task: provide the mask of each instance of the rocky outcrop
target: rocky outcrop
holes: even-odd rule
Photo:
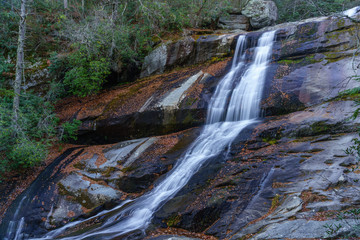
[[[355,166],[355,158],[344,154],[344,149],[351,145],[351,141],[357,134],[353,133],[359,125],[360,120],[349,123],[346,118],[354,111],[355,107],[351,101],[336,101],[275,118],[269,118],[263,123],[243,133],[237,143],[233,145],[228,161],[223,164],[213,161],[212,166],[199,172],[184,190],[167,203],[156,215],[170,226],[197,232],[203,232],[223,239],[234,236],[230,239],[237,239],[251,236],[255,239],[263,239],[274,238],[271,234],[276,233],[277,238],[299,238],[305,229],[303,224],[308,223],[309,219],[314,221],[314,226],[320,226],[322,222],[317,222],[321,215],[320,211],[325,213],[351,207],[358,199],[351,200],[360,188],[358,183],[359,176],[348,169]],[[326,228],[320,228],[306,234],[307,238],[320,238],[326,236]],[[346,183],[352,187],[339,190],[342,194],[337,194],[338,186]],[[290,233],[284,229],[290,225],[296,230]],[[328,223],[334,222],[330,217]]]
[[[214,58],[222,58],[227,56],[230,54],[233,41],[236,34],[225,34],[219,35],[213,34],[215,35],[198,35],[188,36],[178,41],[163,43],[150,53],[144,60],[140,77],[147,77],[153,74],[159,74],[176,66],[187,66],[189,65],[203,63]]]
[[[257,29],[273,25],[276,21],[278,17],[278,11],[276,5],[273,1],[255,0],[250,0],[244,8],[241,13],[250,19],[250,23],[253,28]]]
[[[256,239],[271,238],[273,233],[276,237],[301,236],[307,224],[318,227],[322,222],[317,221],[323,211],[325,215],[339,209],[350,207],[354,202],[359,200],[357,194],[360,189],[358,173],[349,170],[357,164],[354,158],[344,154],[344,149],[351,145],[352,139],[357,135],[353,133],[360,125],[360,120],[351,123],[347,119],[356,107],[351,101],[337,100],[286,115],[265,118],[264,122],[243,132],[234,143],[224,162],[224,156],[213,160],[211,164],[201,169],[184,188],[157,212],[154,219],[155,226],[185,229],[190,232],[205,233],[202,239],[209,239],[211,235],[221,239],[232,237],[236,239],[256,234]],[[66,175],[54,182],[44,183],[37,202],[42,202],[41,209],[29,213],[34,221],[45,216],[46,221],[37,223],[37,228],[52,229],[74,220],[92,216],[102,210],[110,209],[126,199],[136,198],[147,192],[158,179],[171,169],[177,160],[199,133],[200,129],[192,129],[176,134],[127,141],[115,144],[83,148],[75,159],[61,164],[61,171]],[[306,233],[309,238],[326,236],[325,228],[316,228]],[[284,228],[290,225],[296,230],[288,233]],[[334,220],[328,219],[326,223],[334,223]],[[338,186],[350,186],[345,189]]]
[[[355,73],[353,66],[357,64],[353,56],[357,48],[355,24],[349,20],[342,18],[319,18],[297,23],[290,23],[273,27],[268,29],[277,29],[279,41],[274,46],[274,58],[276,59],[270,67],[267,88],[265,91],[265,98],[263,107],[268,115],[272,115],[281,114],[302,109],[306,106],[311,106],[333,98],[337,97],[340,92],[357,86],[357,82],[351,80]]]
[[[132,140],[109,145],[82,147],[75,149],[69,150],[45,171],[41,175],[21,197],[17,202],[18,206],[10,211],[20,209],[21,216],[29,219],[26,223],[27,232],[35,230],[34,234],[43,234],[50,229],[56,228],[70,222],[76,222],[77,219],[90,218],[88,222],[84,220],[84,226],[90,222],[93,216],[101,211],[111,209],[118,204],[125,203],[145,193],[155,182],[162,175],[171,170],[177,159],[199,133],[199,128],[170,135]],[[5,233],[7,228],[1,228],[0,237]],[[99,222],[103,218],[96,218],[95,221]],[[10,215],[6,222],[9,223],[11,219]]]
[[[223,17],[220,18],[219,21],[218,27],[229,30],[242,30],[247,31],[250,29],[250,25],[249,18],[246,17],[246,16],[239,14],[229,14],[229,16]]]
[[[51,78],[50,76],[48,66],[49,68],[50,63],[48,60],[42,59],[31,59],[30,66],[29,64],[28,69],[32,69],[25,72],[24,86],[23,84],[22,89],[22,90],[27,91],[31,90],[36,92],[39,94],[44,94],[48,88],[49,83]]]
[[[83,206],[89,209],[91,209],[95,207],[110,201],[120,198],[122,194],[118,191],[110,187],[95,183],[91,182],[90,178],[88,179],[80,174],[72,173],[65,178],[60,181],[59,184],[62,193],[71,196]]]
[[[360,187],[357,183],[359,178],[358,174],[351,172],[342,162],[352,162],[353,165],[355,159],[344,154],[343,152],[355,135],[350,133],[349,135],[327,135],[316,138],[309,142],[303,140],[298,143],[293,143],[291,147],[284,151],[290,156],[276,160],[276,166],[280,167],[272,172],[271,180],[269,186],[264,188],[260,194],[264,196],[266,191],[272,191],[273,196],[269,198],[275,206],[274,199],[277,198],[276,206],[268,213],[264,211],[259,214],[259,209],[249,206],[245,214],[248,216],[257,215],[257,221],[250,222],[255,219],[248,219],[250,223],[245,228],[245,222],[239,218],[239,221],[235,223],[238,232],[230,239],[237,239],[251,234],[253,239],[282,238],[323,238],[328,237],[333,234],[327,233],[326,224],[342,224],[332,218],[342,209],[350,208],[359,201],[356,193]],[[351,225],[349,224],[338,232],[348,231]],[[290,165],[295,169],[289,170]],[[287,172],[280,173],[286,169],[288,169]],[[349,223],[355,221],[350,218]],[[279,143],[278,147],[283,144]]]
[[[167,134],[203,124],[205,120],[208,102],[214,89],[213,87],[217,80],[223,73],[227,67],[229,59],[216,63],[197,66],[174,72],[148,78],[142,79],[134,83],[105,92],[95,97],[66,99],[60,103],[57,111],[62,120],[68,120],[76,118],[83,122],[81,126],[79,140],[88,143],[90,139],[94,143],[114,143],[122,140]]]

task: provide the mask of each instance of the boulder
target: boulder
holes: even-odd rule
[[[230,14],[229,16],[225,17],[221,17],[219,20],[219,27],[223,29],[234,30],[238,30],[238,29],[247,31],[248,29],[249,31],[250,25],[249,18],[243,15],[235,14]]]
[[[250,0],[249,2],[242,11],[242,14],[247,17],[250,18],[250,23],[253,28],[257,29],[269,26],[274,24],[278,17],[278,11],[276,5],[273,1],[254,0]]]
[[[162,45],[158,47],[154,50],[147,56],[145,57],[144,62],[142,69],[141,77],[148,76],[154,73],[158,73],[163,72],[166,64],[167,56],[167,44],[162,44]]]
[[[121,197],[121,193],[113,188],[104,185],[93,183],[89,180],[84,179],[80,174],[72,173],[58,183],[62,194],[67,195],[74,197],[76,202],[89,209],[93,208],[110,201],[115,200]]]

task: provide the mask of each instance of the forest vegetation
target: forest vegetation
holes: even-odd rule
[[[49,146],[58,141],[76,140],[76,132],[80,122],[76,120],[60,124],[53,108],[59,98],[74,95],[83,97],[97,93],[104,88],[113,74],[140,68],[145,56],[161,42],[181,36],[186,28],[215,28],[220,17],[226,15],[235,8],[242,8],[249,0],[226,0],[222,1],[208,0],[92,0],[0,0],[0,174],[11,170],[31,167],[41,163],[46,157]],[[275,0],[279,10],[279,18],[278,23],[298,20],[316,16],[329,15],[360,4],[360,1],[342,0]],[[45,72],[45,80],[42,89],[32,89],[29,78],[37,72]],[[19,55],[19,34],[22,22],[24,26],[23,53]],[[22,16],[21,5],[25,6],[25,15]],[[121,84],[121,81],[112,81],[111,84]],[[15,79],[21,82],[16,88]]]

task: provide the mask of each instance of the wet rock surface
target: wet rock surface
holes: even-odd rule
[[[273,120],[269,119],[254,128],[250,140],[240,140],[234,144],[230,155],[215,167],[217,161],[213,161],[211,167],[206,170],[211,172],[209,176],[199,174],[192,179],[189,184],[192,188],[184,189],[171,200],[156,214],[157,222],[166,223],[168,227],[175,227],[197,232],[205,233],[222,239],[226,238],[237,239],[248,236],[252,239],[287,238],[301,238],[302,233],[307,238],[323,238],[327,236],[326,229],[322,225],[334,223],[337,211],[356,207],[359,201],[357,195],[360,186],[358,182],[360,175],[355,171],[349,171],[349,166],[354,166],[354,158],[346,155],[344,151],[351,143],[356,134],[339,132],[331,134],[322,133],[314,136],[300,137],[295,136],[289,137],[286,132],[292,132],[301,126],[300,119],[298,124],[291,123],[286,116],[278,118],[282,123],[277,126],[286,126],[283,134],[275,139],[276,135],[267,134],[274,133]],[[269,143],[253,149],[254,144],[265,141]],[[273,136],[273,139],[260,138],[260,136]],[[199,177],[203,183],[199,184]],[[348,231],[347,228],[340,231]]]
[[[315,105],[338,96],[339,92],[356,87],[357,81],[349,81],[354,74],[353,63],[359,61],[352,58],[353,54],[356,49],[356,38],[354,29],[355,25],[349,20],[342,18],[318,18],[298,23],[279,25],[268,29],[277,29],[279,41],[274,44],[274,57],[276,60],[270,65],[268,82],[263,103],[263,107],[267,115],[274,115],[288,113],[294,111],[301,110],[305,107]]]
[[[47,231],[78,219],[88,218],[105,209],[110,209],[125,200],[133,199],[143,194],[150,189],[157,179],[170,170],[176,161],[186,148],[199,133],[199,128],[170,135],[126,141],[116,144],[88,147],[81,147],[69,157],[53,166],[55,170],[47,169],[47,174],[41,183],[32,183],[28,193],[24,192],[25,200],[21,202],[22,197],[15,203],[28,211],[21,211],[19,218],[25,217],[29,223],[25,230],[27,237],[39,236]],[[35,199],[29,206],[25,202]],[[9,211],[9,219],[13,216]],[[6,218],[5,222],[11,222]],[[0,226],[6,229],[6,225]],[[41,188],[37,185],[41,184]]]

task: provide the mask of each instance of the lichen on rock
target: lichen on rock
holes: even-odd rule
[[[249,18],[250,18],[250,23],[253,28],[257,29],[273,25],[276,21],[278,17],[278,12],[276,4],[272,1],[256,0],[250,0],[246,6],[244,8],[241,13],[245,16]]]

